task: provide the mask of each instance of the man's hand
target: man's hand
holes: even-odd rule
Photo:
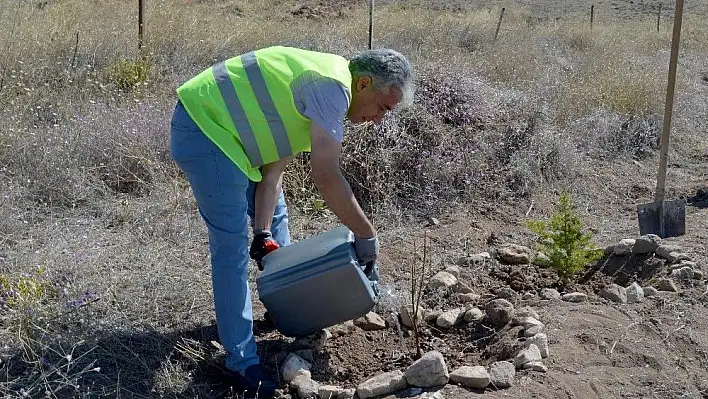
[[[377,237],[375,236],[371,238],[362,238],[355,236],[354,246],[358,262],[362,265],[367,265],[371,264],[376,263],[377,258],[379,253],[379,249],[380,245]]]
[[[259,270],[263,271],[262,260],[265,255],[279,248],[278,244],[272,236],[271,232],[267,230],[263,230],[256,233],[249,251],[250,257],[255,260],[258,266]]]

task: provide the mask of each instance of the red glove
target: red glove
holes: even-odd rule
[[[265,255],[279,248],[279,244],[275,240],[269,230],[264,230],[255,234],[249,253],[251,258],[255,260],[258,266],[259,270],[263,271],[262,260]]]

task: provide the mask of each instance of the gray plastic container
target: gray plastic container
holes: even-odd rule
[[[260,301],[264,304],[277,328],[284,335],[293,337],[307,335],[328,327],[363,316],[376,305],[376,282],[370,281],[357,261],[354,249],[352,232],[346,226],[333,229],[281,248],[265,256],[262,261],[264,269],[256,281]]]

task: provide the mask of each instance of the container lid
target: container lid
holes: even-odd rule
[[[280,248],[266,255],[262,261],[264,271],[260,274],[259,279],[266,277],[284,270],[296,265],[302,264],[325,256],[341,247],[343,245],[351,245],[354,240],[353,234],[346,226],[341,226],[318,234],[305,239]]]

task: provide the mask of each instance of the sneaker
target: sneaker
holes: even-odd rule
[[[229,371],[229,375],[244,389],[244,395],[249,398],[268,399],[272,398],[277,388],[277,386],[263,371],[260,365],[252,365],[244,371],[238,372]]]

